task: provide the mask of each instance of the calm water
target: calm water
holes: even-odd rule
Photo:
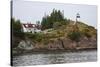
[[[95,50],[91,50],[93,51],[87,51],[73,52],[66,52],[58,53],[60,52],[55,53],[41,54],[31,54],[27,55],[17,56],[13,58],[13,65],[15,66],[19,66],[34,65],[38,65],[51,64],[66,63],[71,63],[76,62],[74,63],[78,62],[82,62],[95,61],[97,60],[97,51]]]

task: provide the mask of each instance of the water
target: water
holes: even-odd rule
[[[34,65],[38,65],[53,64],[67,63],[71,63],[75,62],[73,63],[79,62],[83,62],[96,61],[97,59],[97,51],[95,50],[91,50],[93,51],[86,51],[72,52],[64,52],[60,53],[58,52],[54,53],[50,53],[44,54],[45,53],[41,54],[31,54],[19,56],[15,56],[13,59],[13,65],[16,66],[21,66]]]

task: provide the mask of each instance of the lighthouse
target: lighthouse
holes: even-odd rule
[[[80,18],[80,14],[78,12],[76,15],[76,20],[74,24],[74,25],[78,22]]]

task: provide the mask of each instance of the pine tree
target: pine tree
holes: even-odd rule
[[[42,30],[49,29],[49,28],[53,28],[53,26],[55,22],[59,22],[61,25],[61,21],[66,21],[66,20],[63,15],[63,14],[59,9],[58,11],[54,9],[53,8],[52,14],[51,12],[50,16],[48,15],[42,18],[41,24],[42,26]]]

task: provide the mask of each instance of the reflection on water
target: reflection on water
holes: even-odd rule
[[[92,50],[94,51],[87,51],[73,52],[68,52],[58,53],[60,52],[55,53],[41,54],[31,54],[29,55],[17,56],[13,58],[13,65],[15,66],[19,66],[32,65],[36,65],[51,64],[66,63],[81,62],[96,61],[97,59],[97,54],[96,50]]]

